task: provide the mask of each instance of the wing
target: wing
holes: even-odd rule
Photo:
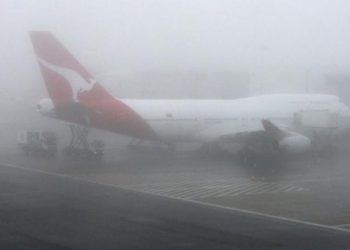
[[[233,143],[237,143],[245,145],[256,144],[262,141],[269,141],[273,142],[279,141],[285,137],[289,136],[291,133],[296,134],[296,133],[288,131],[287,129],[280,127],[268,120],[258,120],[255,122],[249,122],[249,125],[243,124],[237,127],[237,125],[230,122],[225,123],[216,125],[209,128],[200,132],[200,138],[205,142],[214,142]]]
[[[226,123],[214,126],[202,132],[201,136],[209,142],[223,143],[221,145],[228,149],[228,148],[240,151],[241,149],[244,150],[249,149],[250,152],[255,151],[255,152],[271,154],[276,152],[281,153],[287,153],[296,154],[308,152],[311,148],[311,141],[308,137],[293,131],[280,127],[268,120],[262,120],[257,123],[253,123],[250,121],[249,126],[243,124],[241,127],[234,127],[232,123]]]

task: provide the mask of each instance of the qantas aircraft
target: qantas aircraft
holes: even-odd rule
[[[337,96],[316,94],[282,94],[266,95],[230,100],[167,100],[121,99],[113,97],[94,78],[50,32],[32,31],[30,36],[39,65],[50,97],[39,101],[38,108],[43,115],[66,121],[72,123],[117,133],[143,140],[152,141],[172,145],[183,141],[205,143],[229,143],[241,145],[242,150],[253,145],[261,145],[264,150],[268,148],[277,152],[290,153],[301,153],[309,151],[312,143],[306,128],[314,127],[314,132],[331,131],[335,133],[344,133],[350,128],[350,110]]]

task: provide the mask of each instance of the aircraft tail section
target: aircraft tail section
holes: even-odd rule
[[[72,55],[50,32],[42,31],[31,31],[30,36],[40,68],[43,77],[50,97],[54,105],[59,118],[70,122],[83,123],[99,128],[136,137],[149,137],[154,136],[153,131],[141,117],[123,102],[112,97]]]
[[[84,102],[84,96],[89,92],[94,92],[94,98],[105,98],[108,94],[97,82],[90,74],[72,55],[50,32],[45,32],[32,31],[30,34],[31,39],[43,77],[45,81],[49,94],[55,105],[60,105],[69,102]]]

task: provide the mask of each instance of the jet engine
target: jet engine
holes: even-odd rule
[[[55,108],[53,103],[51,99],[47,98],[43,98],[45,99],[41,99],[37,105],[37,109],[42,115],[50,117],[55,117]]]
[[[311,147],[311,142],[309,138],[305,136],[298,134],[292,134],[281,139],[278,144],[280,149],[285,152],[294,154],[303,153],[309,151]]]

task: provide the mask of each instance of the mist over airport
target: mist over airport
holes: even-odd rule
[[[345,75],[349,74],[350,64],[349,48],[350,44],[349,5],[348,1],[173,1],[5,1],[1,2],[1,27],[4,32],[1,44],[1,75],[2,91],[23,96],[24,102],[28,98],[28,104],[40,94],[45,95],[42,82],[28,36],[28,30],[49,30],[62,40],[78,59],[109,89],[117,96],[128,97],[204,98],[239,97],[236,93],[227,94],[227,90],[235,90],[235,85],[248,85],[256,92],[301,92],[306,90],[305,84],[310,85],[308,91],[323,92],[324,75],[334,74]],[[241,95],[249,95],[250,91],[244,90]],[[218,86],[225,90],[220,93]],[[265,90],[260,90],[262,84]]]
[[[349,82],[350,57],[349,48],[350,44],[349,5],[348,1],[182,1],[9,1],[3,0],[1,4],[0,26],[4,32],[0,47],[1,115],[9,118],[2,122],[16,121],[21,122],[42,122],[40,115],[33,111],[39,99],[48,96],[27,33],[31,30],[47,30],[56,35],[103,85],[116,97],[127,98],[187,99],[191,98],[210,99],[229,99],[269,93],[334,93],[346,98],[348,88],[338,90],[339,83],[343,86]]]
[[[3,198],[0,204],[0,229],[5,234],[0,240],[0,248],[24,246],[32,249],[250,249],[254,247],[293,249],[350,249],[349,176],[350,131],[333,137],[338,127],[349,122],[350,88],[350,0],[131,0],[74,0],[0,0],[0,116],[0,194]],[[144,142],[143,137],[133,138],[104,127],[90,126],[88,142],[103,141],[102,158],[75,157],[64,151],[71,146],[70,121],[58,117],[44,117],[40,104],[47,103],[49,85],[42,72],[60,66],[75,71],[69,66],[56,64],[38,54],[44,43],[50,44],[51,34],[40,31],[49,31],[94,77],[87,80],[77,71],[83,81],[96,79],[108,92],[136,112],[157,133],[157,122],[164,122],[165,131],[184,127],[190,131],[201,132],[204,143],[169,143],[161,140],[144,148],[134,147]],[[23,149],[21,137],[33,132],[41,135],[41,131],[54,133],[57,138],[57,155],[32,155]],[[242,134],[262,148],[263,153],[271,149],[274,155],[247,154],[255,149],[248,144],[235,154],[216,145]],[[316,114],[308,113],[301,108],[290,114],[293,128],[278,123],[289,109],[290,103],[316,110]],[[346,122],[324,127],[302,128],[303,117],[310,124],[316,124],[316,118],[321,120],[347,118]],[[230,117],[230,106],[223,101],[254,97],[249,105],[243,101],[231,110],[239,115]],[[301,154],[288,154],[281,142],[290,136],[293,140],[284,142],[298,149],[312,147]],[[91,111],[85,123],[81,123],[83,129],[93,124],[91,117],[103,114],[104,109]],[[274,139],[266,147],[265,133]],[[119,122],[125,115],[110,113]],[[260,130],[246,128],[257,122]],[[28,34],[36,30],[37,41]],[[277,94],[273,100],[262,95]],[[317,152],[324,142],[326,151]],[[325,118],[320,117],[325,110],[330,114]],[[220,138],[220,143],[209,141],[213,138]],[[259,114],[263,109],[270,117]],[[311,94],[300,98],[295,94]],[[186,138],[186,132],[176,137]],[[49,64],[38,62],[39,57]],[[325,130],[327,135],[318,137]],[[334,96],[312,95],[329,94]]]

